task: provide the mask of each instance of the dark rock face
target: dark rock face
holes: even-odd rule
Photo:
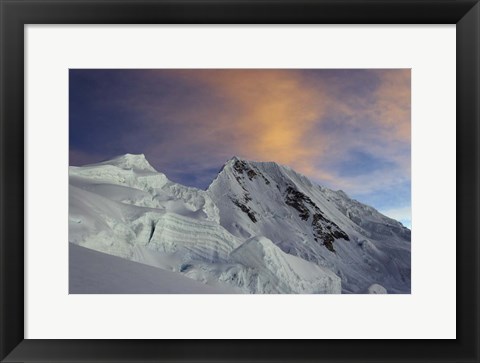
[[[236,199],[231,198],[232,202],[244,212],[255,223],[257,222],[256,213],[247,205],[252,199],[245,185],[245,181],[244,174],[246,174],[246,177],[251,181],[258,177],[261,177],[267,185],[271,182],[258,170],[251,168],[245,161],[237,160],[233,163],[234,174],[235,178],[246,194],[243,195],[243,201]]]
[[[248,207],[246,203],[243,203],[236,199],[232,198],[231,197],[232,202],[238,207],[245,213],[246,213],[251,220],[255,223],[257,222],[256,215],[256,213]]]
[[[245,161],[236,160],[233,166],[233,167],[238,174],[242,174],[245,172],[249,169]]]
[[[350,240],[349,236],[336,224],[325,217],[323,213],[320,209],[310,198],[290,185],[286,190],[285,203],[298,211],[301,219],[307,222],[312,215],[311,224],[314,234],[314,238],[317,242],[322,241],[325,247],[332,252],[336,252],[333,246],[333,242],[337,239],[342,238],[348,241]]]
[[[312,224],[315,236],[314,239],[317,241],[322,238],[324,246],[332,252],[335,252],[333,245],[334,240],[342,238],[348,241],[350,240],[349,236],[342,230],[333,222],[326,219],[323,215],[317,213],[313,215]]]
[[[251,169],[247,171],[247,175],[250,180],[254,180],[252,179],[256,177],[254,176],[258,176],[257,175],[254,170]]]
[[[293,186],[289,186],[286,190],[286,194],[285,199],[286,204],[294,208],[299,212],[300,212],[299,216],[303,220],[307,221],[310,215],[310,211],[305,204],[307,204],[313,207],[317,207],[310,198],[292,187]]]
[[[315,242],[322,243],[330,252],[335,252],[333,244],[336,239],[342,238],[348,241],[350,240],[349,236],[336,224],[325,217],[323,212],[320,209],[308,196],[301,192],[293,186],[288,186],[285,191],[285,203],[296,210],[303,221],[307,222],[313,233]],[[236,159],[233,165],[234,175],[237,181],[244,191],[242,200],[231,198],[232,202],[244,212],[255,224],[259,217],[248,205],[252,199],[245,184],[247,178],[251,181],[261,177],[267,185],[271,183],[261,172],[244,161]],[[276,185],[277,189],[281,192],[280,186]]]
[[[233,166],[234,170],[236,171],[237,175],[241,175],[245,173],[246,173],[249,180],[254,180],[256,177],[261,176],[264,181],[267,185],[271,183],[270,182],[261,172],[250,167],[245,161],[237,160],[236,160]],[[236,178],[239,183],[240,183],[238,176]]]

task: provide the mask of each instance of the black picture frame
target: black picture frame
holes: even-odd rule
[[[479,168],[480,6],[477,0],[336,0],[280,0],[276,1],[228,0],[167,1],[149,0],[75,0],[0,0],[1,24],[1,93],[0,224],[1,287],[0,300],[0,359],[5,362],[138,362],[221,362],[316,362],[480,362],[479,331]],[[457,102],[456,125],[457,165],[456,176],[457,188],[457,339],[453,340],[28,340],[24,339],[24,150],[24,28],[25,24],[154,24],[158,23],[214,24],[218,23],[273,24],[456,24]]]

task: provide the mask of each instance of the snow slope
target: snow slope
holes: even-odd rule
[[[232,289],[246,293],[340,293],[340,279],[331,271],[289,255],[264,237],[247,241],[241,236],[236,236],[221,225],[219,210],[210,192],[187,187],[169,181],[165,175],[154,170],[143,155],[127,155],[108,161],[82,167],[70,167],[69,241],[74,244],[147,265],[165,271],[180,274],[208,285],[228,285]]]
[[[286,293],[290,292],[305,293],[341,293],[341,282],[340,278],[329,270],[299,258],[282,252],[280,248],[274,245],[272,241],[264,237],[254,237],[248,240],[230,254],[233,260],[251,269],[257,273],[253,276],[250,276],[243,282],[248,286],[254,285],[249,289],[254,291],[258,285],[262,286],[261,291],[264,292]]]
[[[220,224],[238,238],[247,239],[257,236],[266,236],[285,252],[331,270],[341,278],[342,291],[346,293],[363,293],[373,284],[379,284],[385,287],[388,293],[410,293],[410,231],[400,223],[382,215],[373,208],[351,199],[342,191],[333,191],[314,184],[307,178],[288,167],[271,162],[251,162],[234,157],[227,162],[217,177],[208,188],[208,192],[220,211]]]
[[[224,286],[210,286],[185,277],[180,274],[156,268],[92,250],[73,244],[69,244],[69,294],[137,294],[166,293],[172,294],[185,293],[207,294],[218,293],[238,293],[238,290]]]

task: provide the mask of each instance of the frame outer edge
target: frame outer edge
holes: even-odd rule
[[[24,123],[24,110],[23,106],[24,88],[24,25],[20,12],[15,10],[14,4],[0,0],[1,24],[1,78],[0,149],[0,253],[1,257],[0,276],[1,287],[0,302],[0,359],[2,359],[24,340]]]
[[[29,357],[25,350],[27,341],[22,342],[24,329],[23,290],[23,262],[23,245],[7,244],[7,239],[23,240],[23,148],[23,140],[4,136],[14,130],[23,138],[23,123],[19,125],[14,122],[23,119],[23,93],[24,81],[23,68],[14,63],[24,59],[22,13],[7,9],[13,7],[13,2],[0,0],[1,29],[0,112],[0,280],[1,284],[0,307],[0,361],[22,361],[26,359],[30,361],[49,360],[48,356]],[[459,357],[458,362],[478,362],[480,357],[479,334],[480,323],[478,310],[479,294],[479,217],[480,201],[479,184],[480,124],[479,115],[480,59],[479,55],[480,25],[480,6],[478,2],[457,24],[457,43],[462,31],[468,32],[468,40],[464,46],[461,59],[465,60],[465,56],[472,56],[468,69],[473,72],[474,81],[470,83],[470,93],[457,94],[457,107],[463,104],[463,112],[474,117],[470,128],[466,127],[462,130],[468,140],[467,146],[462,146],[463,151],[470,151],[473,155],[467,156],[461,170],[464,176],[470,178],[470,182],[461,184],[467,190],[473,192],[468,200],[467,195],[460,196],[457,189],[457,203],[462,202],[460,206],[472,207],[473,214],[464,223],[473,234],[473,249],[460,251],[469,254],[467,259],[468,263],[463,271],[473,275],[472,284],[463,287],[475,289],[465,295],[465,289],[460,291],[465,307],[473,308],[475,316],[468,316],[463,320],[470,319],[473,335],[466,338],[475,344],[474,349],[473,355]],[[457,61],[457,79],[467,77],[461,81],[468,85],[468,72],[458,72],[459,61]],[[8,93],[4,92],[6,84],[15,86]],[[21,251],[21,261],[14,253]],[[9,208],[13,208],[13,213],[6,214]],[[67,361],[72,361],[74,357],[68,357]],[[475,301],[464,300],[469,297]],[[14,283],[22,283],[20,287]],[[5,36],[9,30],[9,37]],[[469,25],[463,27],[468,21]]]
[[[6,314],[4,305],[5,303],[6,290],[5,286],[6,274],[5,268],[4,231],[2,227],[4,224],[4,203],[1,202],[4,200],[4,180],[5,176],[4,172],[4,157],[5,153],[4,148],[4,134],[5,136],[4,127],[5,118],[4,113],[4,99],[5,95],[4,88],[4,70],[5,66],[4,61],[4,53],[5,32],[6,34],[4,23],[4,4],[0,2],[0,68],[0,147],[0,321],[5,321]],[[5,337],[7,331],[7,327],[5,324],[1,324],[0,329],[0,360],[4,358],[8,350]]]
[[[480,325],[479,303],[480,299],[480,254],[480,140],[480,3],[478,2],[457,24],[457,118],[457,264],[457,339],[463,339],[462,343],[470,346],[465,348],[470,356],[464,357],[465,361],[480,362],[480,339],[479,335]],[[459,320],[464,325],[463,330],[459,329]],[[473,316],[467,314],[466,311],[473,312]]]

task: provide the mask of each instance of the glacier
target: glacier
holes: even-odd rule
[[[173,273],[183,279],[197,280],[194,288],[177,289],[178,293],[201,293],[199,286],[205,286],[205,293],[296,293],[312,294],[367,293],[410,293],[410,230],[400,223],[381,214],[373,208],[351,199],[343,191],[336,191],[317,185],[291,168],[272,162],[254,162],[235,157],[227,161],[206,191],[185,186],[169,180],[166,175],[155,170],[143,155],[126,154],[97,164],[69,167],[69,236],[70,248],[77,246],[120,258],[112,262],[121,275],[132,269],[131,263],[137,263],[168,276]],[[76,249],[69,263],[75,264],[80,256],[85,256]],[[171,285],[163,291],[157,286],[150,293],[170,293]],[[76,286],[78,291],[88,292],[88,288]],[[121,260],[127,264],[124,269],[120,268]]]

